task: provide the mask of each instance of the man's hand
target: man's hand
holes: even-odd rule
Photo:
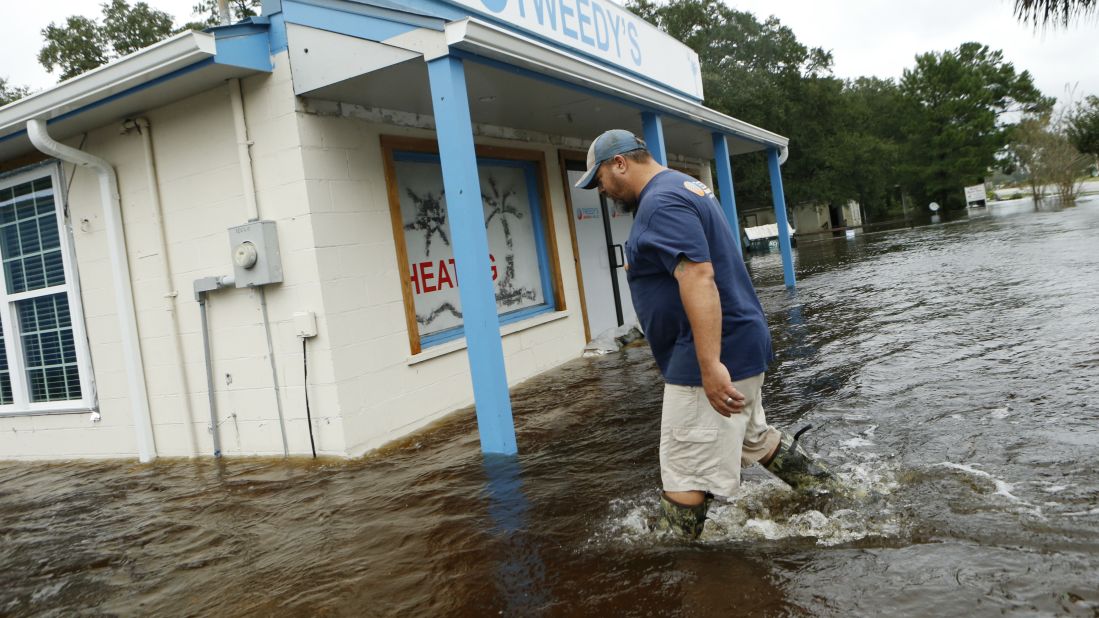
[[[725,417],[740,413],[745,405],[745,396],[734,387],[727,367],[719,362],[702,369],[703,387],[710,404],[714,410]]]
[[[692,262],[682,257],[675,270],[674,275],[679,285],[681,298],[691,327],[702,377],[704,390],[711,405],[719,414],[728,417],[744,409],[744,396],[734,388],[727,367],[720,361],[722,326],[721,305],[712,267],[709,262]]]

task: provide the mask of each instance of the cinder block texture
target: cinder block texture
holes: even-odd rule
[[[430,132],[311,112],[293,96],[285,54],[278,55],[275,72],[242,80],[259,217],[276,221],[284,271],[284,282],[263,289],[222,289],[207,294],[213,392],[224,455],[281,455],[283,427],[292,454],[308,454],[310,426],[320,454],[355,456],[413,432],[473,402],[468,359],[460,342],[412,358],[380,141],[382,134],[432,139]],[[147,389],[159,456],[208,456],[213,450],[199,308],[191,290],[194,280],[233,272],[227,228],[247,222],[247,213],[227,84],[145,114],[151,123],[165,245],[161,247],[141,140],[137,133],[120,134],[117,123],[88,133],[84,149],[111,162],[118,172]],[[88,413],[38,417],[0,417],[0,458],[135,457],[136,449],[105,228],[95,177],[67,166],[72,182],[68,202],[101,420],[93,424]],[[547,143],[478,138],[478,143],[543,152],[559,270],[568,317],[511,326],[503,341],[509,383],[516,384],[579,355],[585,342],[564,192],[555,148]],[[294,335],[293,314],[302,311],[316,312],[318,335],[305,343]],[[265,299],[271,326],[271,356],[261,306]],[[305,395],[308,390],[312,424],[306,422]]]

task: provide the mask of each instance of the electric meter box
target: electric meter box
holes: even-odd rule
[[[234,266],[235,287],[240,288],[253,287],[283,282],[283,272],[275,221],[261,220],[229,228],[230,247]]]

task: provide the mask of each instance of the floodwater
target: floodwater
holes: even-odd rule
[[[968,220],[802,245],[798,252],[800,283],[796,295],[784,291],[778,255],[754,256],[750,264],[775,337],[777,356],[763,393],[771,422],[782,427],[816,424],[803,440],[866,497],[846,501],[800,498],[759,470],[748,470],[744,491],[730,504],[715,506],[702,539],[695,544],[658,537],[646,529],[656,505],[660,380],[647,348],[637,344],[622,353],[575,361],[515,389],[514,403],[521,457],[482,459],[470,410],[383,452],[355,462],[254,460],[136,463],[0,464],[0,615],[663,616],[1098,615],[1099,599],[1099,198],[1070,209],[1037,213],[1025,202],[995,205],[991,212]]]

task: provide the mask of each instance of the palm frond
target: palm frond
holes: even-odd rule
[[[1022,21],[1037,26],[1054,25],[1067,26],[1076,19],[1093,13],[1099,5],[1096,0],[1015,0],[1015,16]]]

